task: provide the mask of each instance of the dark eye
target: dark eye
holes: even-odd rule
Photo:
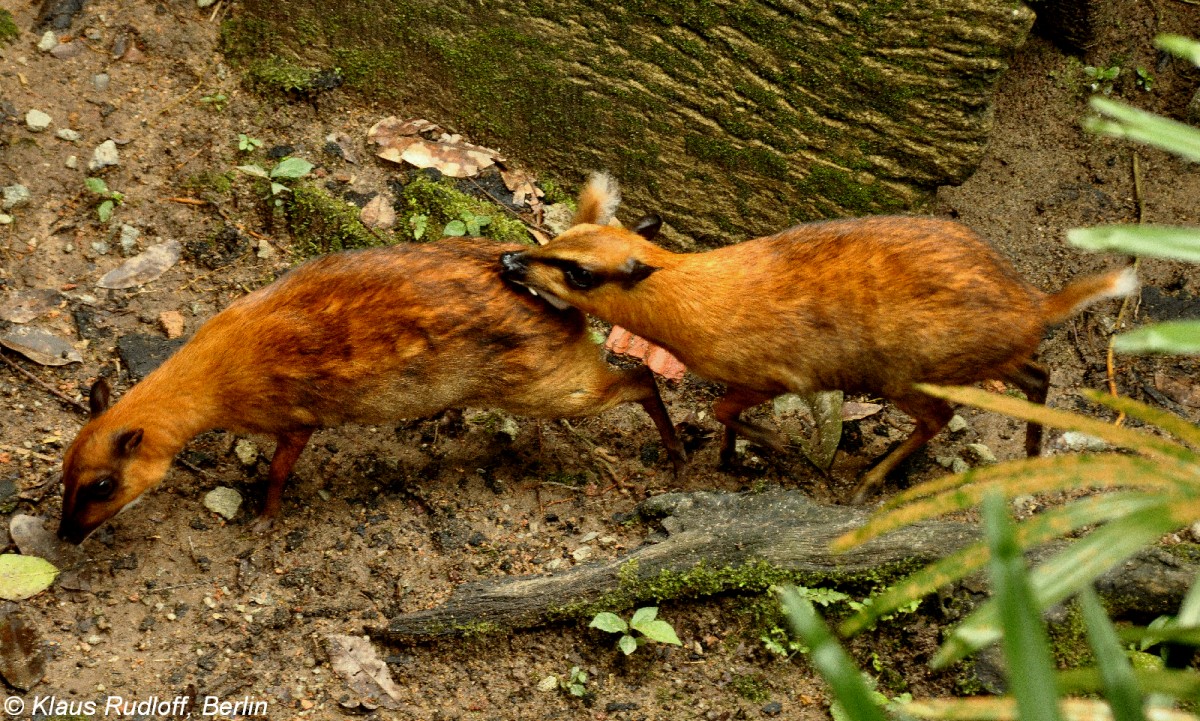
[[[567,285],[578,290],[585,290],[596,287],[600,282],[600,279],[592,272],[581,267],[574,266],[565,270],[564,274]]]
[[[109,500],[114,494],[116,487],[116,481],[111,477],[103,477],[89,487],[89,495],[96,500]]]

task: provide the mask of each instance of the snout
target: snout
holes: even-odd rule
[[[60,522],[57,532],[57,537],[63,541],[76,545],[81,544],[95,528],[80,528],[78,525],[69,523],[65,517]]]
[[[520,281],[524,279],[528,269],[528,265],[525,251],[511,251],[503,253],[500,257],[501,273],[501,277],[510,281]]]

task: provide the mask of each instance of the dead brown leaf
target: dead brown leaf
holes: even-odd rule
[[[43,329],[27,326],[16,326],[0,334],[0,345],[17,352],[39,364],[49,366],[59,366],[83,361],[82,356],[69,342]]]
[[[393,710],[399,708],[400,690],[395,684],[385,663],[379,659],[374,648],[366,637],[330,634],[326,638],[326,648],[333,670],[345,680],[349,688],[370,704]]]
[[[544,195],[543,191],[535,185],[535,178],[522,169],[505,169],[501,168],[500,174],[506,188],[513,193],[513,204],[519,207],[527,205],[536,210],[541,204],[540,198]]]
[[[360,214],[360,221],[369,228],[388,229],[394,226],[396,219],[396,213],[389,198],[382,194],[376,196],[365,205]]]
[[[26,323],[48,313],[56,307],[60,298],[58,291],[51,289],[35,289],[33,290],[16,292],[0,304],[0,319],[15,323]]]
[[[420,119],[401,121],[393,116],[380,121],[368,131],[368,141],[379,145],[378,157],[397,163],[405,162],[419,168],[433,168],[449,177],[474,177],[482,170],[493,165],[500,157],[496,151],[464,141],[461,136],[442,133],[435,138],[421,137],[422,133],[429,135],[441,129],[434,124]]]
[[[182,246],[178,240],[171,240],[151,247],[104,275],[97,283],[99,287],[109,289],[124,289],[147,283],[159,277],[177,262],[181,258]]]

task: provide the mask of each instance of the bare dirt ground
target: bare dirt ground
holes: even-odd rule
[[[242,462],[228,433],[205,433],[183,455],[200,473],[176,465],[161,488],[87,540],[90,590],[54,588],[19,605],[50,653],[44,679],[22,698],[51,695],[72,701],[196,694],[266,701],[269,718],[338,718],[349,691],[332,670],[322,641],[328,633],[359,634],[395,613],[436,606],[458,584],[487,577],[541,573],[576,563],[572,553],[587,545],[594,558],[612,558],[641,543],[654,529],[627,519],[640,499],[675,487],[652,428],[638,408],[625,408],[572,424],[520,420],[514,439],[496,433],[494,416],[470,411],[465,430],[453,435],[434,422],[323,431],[306,450],[285,493],[283,516],[267,539],[248,533],[270,452],[270,441],[252,438],[261,451]],[[345,191],[378,192],[398,173],[360,149],[358,166],[325,153],[325,136],[341,131],[362,144],[366,129],[387,112],[335,89],[311,103],[261,98],[245,90],[218,52],[219,23],[182,0],[89,3],[67,32],[77,45],[56,55],[39,50],[33,4],[6,0],[23,34],[0,51],[0,185],[24,184],[32,196],[0,230],[0,301],[36,289],[56,290],[52,307],[31,323],[72,341],[84,362],[46,369],[5,350],[3,355],[70,398],[84,400],[89,383],[101,373],[117,379],[118,395],[131,383],[114,347],[128,333],[162,336],[160,313],[179,310],[190,335],[206,318],[294,264],[288,235],[245,180],[235,183],[228,208],[174,201],[204,196],[204,179],[246,161],[236,146],[241,132],[315,162]],[[978,171],[965,185],[941,190],[930,212],[958,218],[991,239],[1033,283],[1047,290],[1118,260],[1079,252],[1064,241],[1068,227],[1137,220],[1131,157],[1138,153],[1146,222],[1200,225],[1200,173],[1165,154],[1083,134],[1088,66],[1121,66],[1113,95],[1179,119],[1200,82],[1200,72],[1158,55],[1149,42],[1157,31],[1200,34],[1197,8],[1170,0],[1126,5],[1100,45],[1079,60],[1034,36],[998,89],[995,137]],[[684,648],[646,647],[624,660],[608,635],[574,624],[525,633],[379,649],[401,689],[402,710],[376,712],[383,719],[634,719],[827,718],[829,698],[801,655],[785,661],[763,647],[755,598],[729,597],[662,603],[661,616],[674,624]],[[7,366],[0,366],[0,521],[18,512],[57,519],[61,455],[85,420],[82,414]],[[675,419],[691,415],[715,437],[700,439],[684,489],[750,490],[783,483],[825,498],[845,492],[866,462],[912,426],[894,409],[849,425],[829,489],[803,468],[752,460],[741,475],[716,471],[716,423],[703,415],[714,389],[692,378],[661,385]],[[1106,387],[1105,343],[1119,306],[1102,304],[1051,333],[1041,355],[1052,370],[1051,405],[1076,408],[1075,389]],[[957,676],[922,671],[938,637],[932,621],[910,619],[853,648],[864,665],[877,659],[888,692],[953,693]],[[105,292],[94,282],[121,262],[119,226],[140,230],[136,251],[171,239],[196,249],[230,225],[238,229],[231,263],[210,269],[194,253],[142,288]],[[966,443],[984,442],[1001,460],[1020,457],[1023,432],[1017,421],[963,409],[967,430],[939,435],[894,484],[909,484],[948,473],[935,459],[966,455]],[[1123,392],[1198,419],[1196,363],[1187,359],[1121,359],[1115,375]],[[1147,291],[1132,323],[1168,317],[1198,305],[1200,272],[1180,264],[1146,261],[1141,268]],[[117,141],[120,163],[95,174],[124,196],[109,225],[100,223],[84,181],[93,149],[108,138]],[[237,488],[248,500],[229,523],[203,507],[203,495],[219,485]],[[548,675],[565,676],[573,665],[589,671],[587,700],[537,688]],[[33,108],[52,117],[47,131],[31,132],[24,117]],[[1150,92],[1134,84],[1138,65],[1155,77]],[[80,133],[76,142],[55,137],[65,127]]]

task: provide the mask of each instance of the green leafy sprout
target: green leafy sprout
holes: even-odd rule
[[[586,685],[588,678],[588,674],[578,666],[574,666],[570,669],[569,676],[560,682],[562,690],[572,696],[579,698],[583,698],[587,693]]]
[[[205,104],[209,105],[217,112],[222,112],[228,101],[228,97],[221,91],[217,90],[207,95],[201,97],[200,101]]]
[[[1119,77],[1121,69],[1115,65],[1111,67],[1105,67],[1085,66],[1083,69],[1084,73],[1091,81],[1088,85],[1088,89],[1094,93],[1099,92],[1105,95],[1111,94],[1113,90],[1113,84],[1116,78]]]
[[[262,146],[263,142],[256,138],[250,136],[244,133],[238,133],[238,148],[240,152],[248,153],[252,153]]]
[[[302,178],[308,175],[314,167],[312,163],[301,158],[289,157],[283,159],[269,171],[257,164],[235,166],[236,169],[249,175],[269,181],[270,186],[270,196],[275,198],[275,206],[282,206],[282,199],[276,196],[291,190],[279,180],[294,180]]]
[[[447,236],[476,236],[480,235],[481,229],[492,222],[491,216],[478,215],[468,211],[463,211],[460,216],[461,219],[452,220],[443,228],[443,234]]]
[[[101,199],[96,209],[99,220],[103,223],[107,223],[111,218],[115,207],[123,203],[124,194],[109,189],[104,179],[96,177],[85,178],[85,185],[86,189]]]
[[[643,607],[636,610],[628,623],[612,612],[599,612],[592,620],[589,627],[612,633],[619,633],[618,647],[625,655],[629,655],[648,640],[667,644],[682,645],[673,627],[667,622],[657,618],[658,607]],[[632,633],[636,631],[639,635],[635,637]]]

